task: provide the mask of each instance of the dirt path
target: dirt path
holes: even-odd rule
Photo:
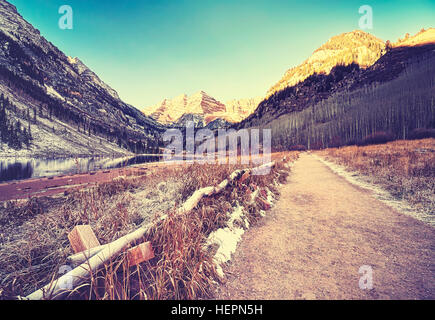
[[[219,290],[216,298],[223,299],[428,299],[435,299],[435,234],[433,228],[413,218],[400,214],[374,198],[369,192],[354,186],[333,173],[330,169],[310,155],[304,153],[294,166],[287,184],[282,187],[280,199],[261,224],[246,233],[229,268],[229,275],[227,281]],[[359,281],[362,276],[358,271],[362,265],[371,265],[373,272],[373,290],[363,290],[359,288]]]

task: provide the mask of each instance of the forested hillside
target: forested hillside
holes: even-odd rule
[[[48,41],[29,23],[20,15],[15,7],[6,1],[0,1],[0,90],[7,102],[3,111],[1,126],[2,155],[11,156],[83,155],[100,154],[150,153],[158,151],[159,135],[165,129],[159,124],[142,114],[139,110],[123,102],[115,91],[98,77],[94,72],[78,59],[69,57]],[[28,134],[29,128],[32,132],[32,139],[16,137]],[[21,125],[26,122],[26,133]]]
[[[433,135],[433,130],[428,130],[435,128],[435,55],[432,50],[424,54],[403,62],[406,66],[399,76],[391,81],[379,82],[368,82],[362,87],[355,90],[343,90],[334,93],[326,99],[320,101],[300,111],[283,115],[272,121],[259,127],[272,128],[273,146],[278,149],[287,149],[297,145],[302,145],[308,148],[320,148],[359,143],[373,139],[404,139],[411,138],[417,135]]]
[[[3,142],[13,149],[20,149],[24,147],[29,147],[31,143],[32,139],[31,131],[30,126],[30,121],[31,116],[28,109],[22,116],[26,118],[28,124],[27,128],[22,124],[20,120],[15,120],[15,117],[11,116],[11,113],[17,114],[18,110],[15,105],[11,104],[10,101],[1,94],[0,97],[0,148],[2,149]],[[35,120],[36,114],[34,113],[33,117]]]

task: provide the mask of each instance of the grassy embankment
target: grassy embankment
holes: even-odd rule
[[[405,200],[415,208],[432,215],[435,211],[435,139],[430,138],[419,140],[401,140],[378,145],[362,146],[351,146],[339,148],[334,148],[318,151],[318,154],[329,160],[345,166],[351,170],[359,172],[368,178],[370,182],[379,185],[388,191],[396,198]]]

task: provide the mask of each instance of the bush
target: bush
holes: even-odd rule
[[[333,148],[337,148],[343,146],[343,142],[341,137],[340,136],[337,136],[333,137],[329,143],[329,147]]]
[[[290,151],[306,151],[306,147],[303,145],[294,145],[290,147],[289,150]]]
[[[412,130],[411,133],[409,135],[408,139],[410,140],[414,140],[428,138],[435,138],[435,129],[419,128]]]
[[[382,144],[391,141],[395,140],[395,136],[390,133],[384,132],[377,132],[375,133],[367,136],[358,144],[361,146],[376,144]]]

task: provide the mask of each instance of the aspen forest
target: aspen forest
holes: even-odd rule
[[[378,137],[385,140],[408,139],[417,134],[424,137],[434,136],[435,120],[435,57],[426,56],[418,61],[411,61],[403,72],[394,80],[380,84],[374,83],[351,92],[341,91],[333,94],[328,98],[301,111],[286,114],[270,122],[261,128],[272,128],[272,145],[278,150],[288,149],[295,146],[303,146],[308,149],[315,149],[356,144],[363,144],[365,140]]]

